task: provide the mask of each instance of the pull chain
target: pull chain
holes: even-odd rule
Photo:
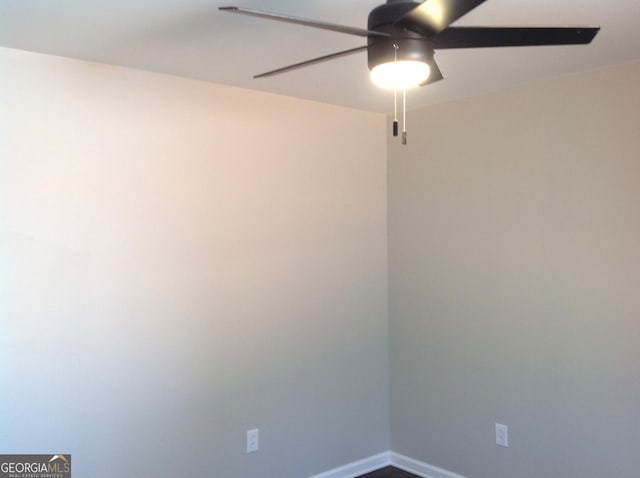
[[[398,110],[397,103],[397,88],[394,88],[394,111],[393,132],[393,136],[396,137],[398,136],[398,127],[397,108]],[[394,43],[393,45],[394,49],[394,62],[398,63],[397,62],[397,59],[398,45]]]
[[[394,89],[394,110],[393,131],[393,136],[396,137],[398,136],[398,129],[397,108],[397,89]]]
[[[403,89],[403,123],[402,140],[402,144],[405,145],[407,144],[407,140],[406,121],[406,89]]]

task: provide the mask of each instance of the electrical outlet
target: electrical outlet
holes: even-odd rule
[[[504,447],[509,447],[508,440],[508,428],[506,425],[495,423],[495,437],[496,445]]]
[[[259,431],[256,427],[256,429],[252,429],[247,431],[246,435],[246,439],[247,453],[257,452],[259,448]]]

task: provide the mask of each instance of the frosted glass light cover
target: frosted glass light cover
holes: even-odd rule
[[[405,89],[417,86],[429,78],[430,68],[428,64],[420,61],[398,61],[396,62],[391,62],[378,65],[371,70],[371,79],[378,86],[389,89]]]

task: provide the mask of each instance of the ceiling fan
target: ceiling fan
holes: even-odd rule
[[[449,26],[455,21],[481,4],[486,0],[428,0],[421,2],[406,0],[387,0],[385,4],[377,6],[368,15],[367,29],[347,26],[287,15],[233,6],[219,7],[221,11],[246,15],[318,28],[367,38],[367,44],[362,46],[322,56],[259,74],[253,78],[268,77],[366,50],[368,54],[368,64],[373,82],[380,86],[403,92],[403,99],[406,99],[406,89],[419,85],[423,86],[442,80],[443,76],[434,59],[434,50],[460,48],[589,44],[599,31],[599,27],[501,27]],[[394,125],[394,136],[398,136],[397,107]],[[406,143],[406,127],[403,132],[403,143]]]

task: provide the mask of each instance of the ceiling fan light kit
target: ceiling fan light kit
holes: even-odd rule
[[[377,85],[394,91],[394,117],[393,130],[394,136],[398,136],[398,92],[402,91],[403,115],[403,127],[402,142],[406,145],[406,90],[416,86],[423,86],[442,80],[443,76],[434,59],[434,51],[439,49],[493,47],[589,44],[599,31],[599,27],[458,27],[449,25],[481,4],[486,0],[426,0],[422,2],[407,0],[388,0],[368,13],[367,29],[347,26],[286,15],[232,6],[218,8],[224,11],[333,31],[367,38],[366,46],[357,47],[301,62],[254,76],[258,78],[272,76],[366,50],[372,81]]]
[[[371,70],[371,78],[374,84],[386,89],[408,89],[419,85],[428,79],[430,72],[430,67],[426,62],[418,61],[392,61],[374,66]]]
[[[388,2],[373,9],[368,16],[368,30],[387,34],[389,36],[368,36],[367,44],[368,60],[368,66],[371,72],[371,79],[376,85],[389,89],[398,89],[402,90],[423,84],[428,78],[430,73],[430,64],[433,60],[433,49],[427,36],[420,32],[420,25],[414,25],[409,22],[399,22],[406,14],[422,4],[415,2],[409,2],[405,0],[389,0]]]

